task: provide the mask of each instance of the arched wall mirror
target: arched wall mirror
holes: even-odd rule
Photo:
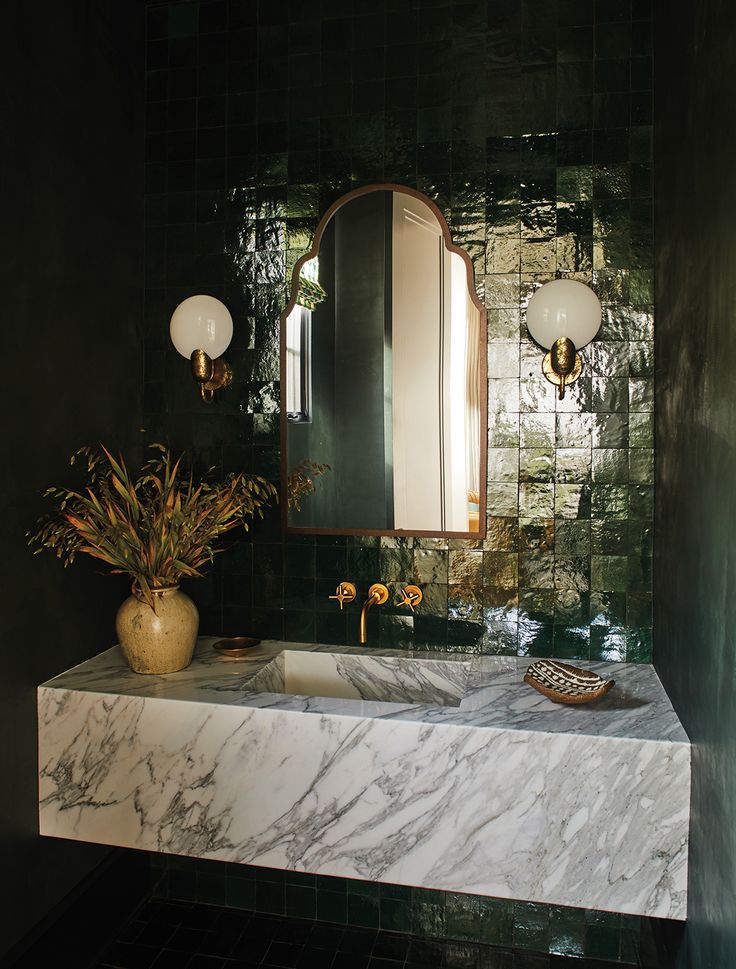
[[[472,266],[466,254],[452,244],[448,228],[437,206],[423,194],[400,185],[370,185],[347,194],[330,207],[318,225],[312,249],[294,268],[290,301],[281,319],[282,454],[282,501],[285,530],[325,533],[482,537],[485,527],[487,401],[485,312],[474,291]]]

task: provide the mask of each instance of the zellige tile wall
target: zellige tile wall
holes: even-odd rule
[[[357,640],[357,605],[340,614],[327,598],[340,579],[420,583],[426,598],[415,616],[386,606],[369,617],[372,644],[646,661],[651,657],[652,451],[651,15],[649,0],[507,0],[284,3],[249,0],[180,1],[147,6],[147,275],[146,434],[193,450],[203,462],[278,476],[278,324],[291,267],[308,246],[317,218],[332,201],[358,184],[388,180],[417,187],[440,204],[456,241],[469,251],[489,315],[489,528],[485,542],[358,538],[282,539],[276,511],[255,532],[255,539],[223,555],[211,579],[190,585],[207,630],[339,643]],[[561,403],[540,373],[541,354],[526,338],[523,309],[534,287],[560,274],[590,282],[604,303],[604,322],[599,338],[584,351],[585,374]],[[199,291],[222,297],[233,313],[237,332],[228,355],[235,368],[236,382],[211,409],[200,403],[184,362],[168,343],[167,320],[178,300]]]
[[[456,241],[470,253],[489,323],[489,522],[485,541],[282,537],[277,509],[218,560],[209,578],[188,584],[207,632],[341,643],[357,641],[358,603],[340,613],[328,598],[341,578],[354,580],[362,593],[372,581],[418,582],[426,595],[415,616],[386,605],[369,615],[370,644],[644,661],[651,659],[651,586],[653,479],[651,128],[651,0],[352,0],[213,0],[147,3],[146,328],[145,435],[192,451],[203,464],[279,476],[279,321],[292,267],[309,245],[318,218],[330,203],[355,186],[387,180],[417,187],[439,203]],[[628,959],[638,938],[638,923],[604,914],[417,891],[391,898],[388,887],[226,866],[161,860],[160,894],[360,924],[378,924],[440,937],[481,938],[538,950]],[[584,351],[585,374],[561,403],[540,373],[541,354],[526,338],[523,309],[534,287],[560,274],[590,282],[603,302],[604,322],[599,338]],[[212,408],[202,404],[184,362],[168,340],[168,319],[178,301],[199,291],[223,298],[236,322],[228,355],[236,380]]]

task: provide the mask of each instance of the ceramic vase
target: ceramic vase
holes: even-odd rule
[[[133,671],[143,674],[163,674],[178,671],[188,666],[191,661],[198,633],[199,619],[197,608],[189,597],[180,591],[178,585],[164,589],[152,590],[156,606],[155,611],[136,594],[136,590],[121,606],[116,616],[116,629],[122,653]]]

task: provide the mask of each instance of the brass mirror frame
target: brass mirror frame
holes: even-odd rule
[[[310,250],[297,261],[292,272],[290,297],[286,307],[280,316],[280,422],[281,512],[283,532],[288,534],[341,535],[374,535],[378,536],[456,538],[481,540],[485,538],[487,527],[487,478],[488,394],[487,365],[487,316],[485,307],[477,295],[473,265],[467,252],[453,243],[450,231],[443,214],[435,202],[422,192],[400,184],[387,182],[369,184],[350,191],[333,202],[319,220]],[[437,218],[448,251],[456,253],[464,260],[468,289],[471,300],[479,311],[480,321],[479,345],[480,415],[480,462],[479,529],[473,532],[396,529],[362,529],[297,527],[288,523],[288,497],[287,436],[288,424],[284,399],[286,384],[286,321],[296,304],[301,270],[305,263],[318,256],[323,233],[332,216],[350,200],[377,191],[387,191],[403,193],[418,199],[427,205]]]

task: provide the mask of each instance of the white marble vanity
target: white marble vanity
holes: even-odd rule
[[[521,682],[530,658],[357,649],[265,642],[239,662],[223,658],[203,639],[189,669],[165,676],[143,676],[130,672],[115,647],[39,687],[40,831],[44,835],[307,872],[676,919],[685,919],[690,781],[690,744],[651,665],[580,663],[618,681],[608,696],[586,707],[557,706]],[[286,690],[327,690],[325,676],[343,696],[299,696]],[[304,653],[318,652],[319,682],[298,678],[317,668]]]

